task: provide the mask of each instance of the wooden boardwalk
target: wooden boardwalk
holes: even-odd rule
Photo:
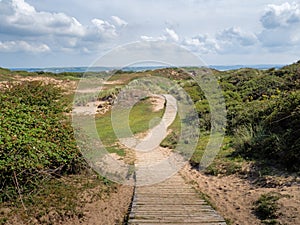
[[[140,225],[169,224],[182,224],[186,225],[190,224],[209,225],[226,225],[224,219],[210,206],[202,199],[190,185],[186,183],[182,177],[178,174],[176,174],[164,182],[149,186],[136,186],[134,196],[128,222],[129,225],[135,225],[142,224]]]

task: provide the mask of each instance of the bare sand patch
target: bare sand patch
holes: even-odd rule
[[[163,96],[159,95],[152,95],[149,99],[152,106],[152,108],[153,112],[157,112],[163,109],[164,109],[165,99]]]
[[[224,176],[216,176],[206,175],[202,172],[197,171],[188,166],[186,166],[181,172],[184,177],[189,181],[193,182],[196,189],[209,196],[212,203],[217,209],[223,217],[231,220],[232,224],[237,225],[248,225],[261,224],[261,221],[253,214],[253,203],[263,194],[274,192],[278,193],[282,196],[278,202],[280,207],[279,212],[279,217],[277,220],[282,224],[289,224],[294,225],[299,224],[300,218],[300,185],[296,182],[285,185],[283,183],[281,186],[266,188],[268,187],[258,187],[248,181],[250,180],[242,179],[236,175]]]
[[[12,77],[14,79],[11,81],[4,81],[0,82],[0,89],[7,86],[10,83],[18,83],[26,81],[39,81],[46,85],[51,84],[52,84],[63,89],[66,93],[67,94],[73,93],[77,86],[77,81],[65,79],[64,80],[60,79],[56,79],[51,77],[35,76],[31,76],[25,77],[17,75],[16,75]]]
[[[83,207],[84,216],[82,219],[74,218],[76,219],[71,219],[62,223],[54,224],[56,225],[60,224],[69,225],[110,225],[116,224],[114,225],[119,225],[123,224],[124,217],[126,216],[131,200],[133,191],[133,187],[125,186],[119,186],[114,192],[110,194],[109,198],[86,204],[84,208]]]
[[[74,81],[66,79],[65,80],[57,79],[51,77],[35,76],[25,77],[19,76],[15,76],[15,79],[18,81],[40,81],[44,83],[45,84],[53,84],[60,87],[65,90],[69,90],[71,91],[75,90],[77,83],[77,81]]]

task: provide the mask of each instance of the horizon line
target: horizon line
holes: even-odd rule
[[[288,64],[273,63],[267,64],[269,63],[263,63],[259,64],[213,64],[197,66],[195,65],[172,66],[156,65],[150,65],[130,66],[126,66],[121,68],[131,68],[148,67],[154,67],[171,68],[190,67],[235,67],[240,66],[244,67],[259,66],[281,66],[290,65]],[[58,68],[56,69],[63,68],[119,68],[121,67],[115,66],[91,66],[93,67],[87,66],[40,66],[42,67],[37,66],[29,67],[30,66],[24,67],[1,67],[0,65],[0,68],[13,70],[20,69],[47,69]]]

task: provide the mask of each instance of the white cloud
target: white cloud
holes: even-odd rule
[[[4,0],[0,2],[0,26],[2,33],[17,34],[21,34],[26,36],[35,35],[42,35],[53,34],[71,36],[83,36],[85,32],[84,26],[77,21],[74,17],[70,17],[62,13],[37,12],[34,7],[29,4],[23,0]]]
[[[119,34],[118,30],[127,26],[127,22],[116,16],[111,16],[111,22],[97,18],[95,18],[90,21],[91,25],[82,25],[75,17],[69,16],[63,13],[57,13],[41,11],[38,11],[32,6],[24,0],[0,0],[0,33],[6,35],[5,41],[8,41],[7,35],[12,40],[11,45],[16,46],[20,45],[20,42],[13,43],[16,38],[31,42],[33,39],[42,38],[44,43],[50,44],[52,50],[72,51],[72,48],[75,52],[77,48],[85,49],[91,49],[96,50],[99,45],[104,42],[117,38]],[[10,47],[10,49],[17,49],[17,47]],[[19,48],[27,51],[25,47],[23,48]],[[4,45],[2,48],[7,49]]]
[[[185,47],[194,52],[205,54],[209,53],[213,53],[217,52],[220,48],[217,42],[214,38],[212,38],[207,35],[197,35],[197,36],[190,38],[185,38],[182,44]]]
[[[146,41],[167,41],[167,40],[177,43],[179,43],[180,38],[179,37],[179,36],[173,29],[165,28],[165,34],[155,37],[144,35],[140,36],[141,40]]]
[[[111,16],[112,21],[118,26],[120,27],[124,27],[128,25],[128,23],[124,20],[116,16]]]
[[[1,42],[0,40],[0,52],[18,52],[22,51],[26,52],[39,53],[49,52],[50,50],[49,46],[48,46],[45,44],[33,44],[23,41],[11,41]]]
[[[216,43],[217,41],[219,48],[216,50],[220,53],[243,53],[247,52],[258,43],[258,41],[256,35],[250,32],[243,31],[241,28],[237,27],[233,27],[225,29],[224,30],[216,34]]]
[[[217,54],[222,53],[222,54],[227,53],[239,53],[246,52],[255,47],[258,42],[256,35],[250,32],[246,32],[241,29],[237,27],[232,27],[223,30],[217,33],[213,36],[209,36],[208,34],[202,35],[198,35],[192,38],[185,38],[182,44],[184,46],[196,53],[206,54],[211,53]]]
[[[146,41],[165,41],[168,39],[163,35],[158,37],[154,37],[143,35],[139,38],[141,38],[141,40]]]
[[[262,16],[260,20],[264,28],[269,29],[273,29],[279,27],[286,27],[300,22],[300,12],[299,5],[295,3],[289,4],[291,3],[286,2],[286,3],[279,5],[277,5],[271,4],[266,7],[264,15]]]
[[[141,40],[147,41],[170,40],[196,53],[205,54],[212,53],[219,54],[217,53],[239,52],[239,53],[248,51],[250,47],[251,48],[255,46],[258,42],[256,35],[250,32],[246,32],[241,29],[237,27],[230,27],[232,28],[225,29],[212,36],[205,34],[200,34],[193,37],[180,37],[174,30],[167,28],[165,30],[167,34],[156,37],[148,36],[141,36]]]
[[[166,28],[165,30],[168,38],[172,40],[173,41],[178,42],[179,41],[179,37],[177,33],[172,29]]]
[[[12,0],[12,4],[13,8],[15,8],[18,12],[22,11],[22,13],[29,15],[33,13],[35,13],[35,8],[28,4],[23,0]]]
[[[295,3],[291,4],[287,2],[280,5],[268,5],[265,10],[265,12],[262,16],[260,20],[262,24],[264,29],[258,34],[258,37],[263,46],[274,52],[274,48],[278,49],[276,50],[284,51],[293,46],[293,47],[300,46],[300,6]]]
[[[91,21],[93,24],[93,25],[98,29],[93,31],[95,31],[99,34],[103,34],[108,37],[115,37],[117,36],[116,27],[108,22],[109,21],[104,21],[100,19],[96,19],[96,18]]]
[[[228,44],[231,45],[231,44],[235,45],[237,44],[241,46],[250,46],[256,43],[257,39],[255,35],[254,34],[250,32],[246,32],[242,30],[238,27],[230,27],[232,28],[225,29],[221,32],[216,35],[217,40],[223,42],[224,44]]]

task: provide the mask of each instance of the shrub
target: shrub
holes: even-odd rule
[[[276,161],[275,165],[279,165],[290,171],[300,171],[299,161],[300,163],[300,138],[299,134],[300,128],[300,91],[282,95],[276,102],[269,105],[263,112],[264,112],[257,122],[253,121],[252,124],[244,126],[240,126],[236,129],[235,136],[235,147],[240,154],[249,158],[260,159],[264,161]]]
[[[262,194],[259,198],[254,204],[255,204],[254,210],[257,217],[262,220],[276,219],[278,215],[277,214],[277,210],[279,209],[277,201],[280,199],[279,195],[275,193],[268,193],[266,194]]]
[[[73,130],[65,114],[68,110],[65,104],[61,101],[62,91],[52,85],[44,85],[39,82],[25,82],[15,85],[11,85],[0,93],[0,167],[1,187],[0,202],[5,201],[15,197],[16,192],[28,192],[35,188],[39,181],[44,177],[53,174],[73,173],[79,170],[82,160],[73,137]]]
[[[177,132],[172,131],[161,143],[160,146],[167,148],[174,149],[176,148],[179,137],[179,134],[178,136]]]

